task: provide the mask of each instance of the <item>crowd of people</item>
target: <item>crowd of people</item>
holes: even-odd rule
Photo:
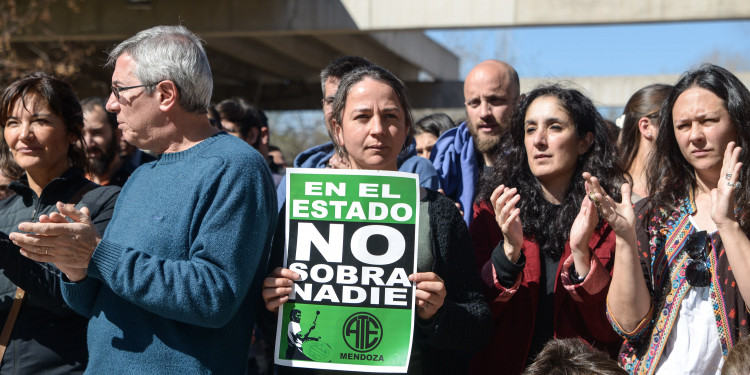
[[[741,374],[750,372],[749,309],[743,297],[750,295],[750,190],[747,184],[750,141],[750,92],[729,70],[708,63],[683,74],[673,86],[657,82],[634,93],[624,108],[618,138],[590,99],[576,89],[549,83],[523,93],[515,67],[492,59],[476,65],[464,80],[466,120],[457,125],[442,112],[414,121],[404,83],[386,69],[358,56],[336,58],[321,70],[322,114],[331,141],[298,154],[292,167],[401,171],[417,174],[420,181],[417,272],[408,276],[415,288],[415,321],[409,374]],[[200,39],[183,26],[160,26],[141,31],[109,52],[112,81],[110,97],[78,100],[70,84],[40,71],[10,84],[0,95],[0,270],[0,318],[5,322],[0,338],[0,373],[138,373],[301,374],[331,372],[273,365],[278,308],[289,301],[299,273],[284,267],[286,164],[281,150],[271,144],[268,119],[260,108],[240,97],[213,102],[210,65]],[[292,330],[286,354],[297,360],[309,360]],[[292,324],[300,324],[299,310],[292,310]]]

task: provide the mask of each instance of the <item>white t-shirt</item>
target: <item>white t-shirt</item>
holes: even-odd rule
[[[681,374],[715,374],[720,375],[724,360],[716,325],[712,303],[710,299],[710,286],[704,287],[691,287],[687,292],[682,302],[674,325],[667,340],[665,348],[655,372],[658,375]],[[696,226],[691,216],[691,222]]]
[[[288,339],[290,343],[294,343],[295,346],[301,349],[302,345],[302,341],[299,335],[301,331],[301,325],[297,322],[290,321],[288,325]]]

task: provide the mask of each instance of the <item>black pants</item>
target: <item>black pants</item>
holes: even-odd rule
[[[286,359],[291,360],[306,360],[310,361],[311,359],[302,353],[300,349],[295,345],[288,345],[286,353]]]

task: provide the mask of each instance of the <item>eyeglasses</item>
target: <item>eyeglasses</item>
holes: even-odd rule
[[[112,84],[111,89],[113,93],[117,100],[119,100],[121,96],[121,92],[124,91],[136,88],[142,87],[146,87],[156,85],[153,83],[149,83],[151,84],[144,84],[132,86],[120,87],[113,85]]]
[[[642,117],[645,117],[651,119],[658,119],[659,117],[659,111],[658,111],[647,114]]]
[[[710,239],[706,231],[699,231],[690,235],[684,248],[690,258],[687,262],[685,274],[688,282],[691,286],[700,287],[705,287],[710,285],[711,281],[711,275],[710,270],[707,264],[707,251],[710,241]]]

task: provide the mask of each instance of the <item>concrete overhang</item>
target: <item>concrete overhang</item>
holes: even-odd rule
[[[331,59],[344,55],[363,56],[390,70],[407,83],[415,107],[456,108],[463,106],[462,84],[459,75],[459,57],[422,34],[422,30],[438,28],[509,27],[552,25],[636,23],[750,18],[750,2],[739,0],[706,1],[700,0],[618,0],[606,1],[586,0],[570,1],[548,0],[335,0],[217,0],[210,2],[198,0],[86,0],[80,4],[78,13],[72,12],[62,1],[53,3],[48,31],[13,36],[12,43],[64,41],[95,46],[98,52],[89,66],[83,68],[85,78],[74,82],[80,96],[107,95],[110,73],[102,68],[106,50],[140,30],[161,24],[183,24],[206,40],[206,47],[215,77],[215,100],[237,95],[246,97],[266,109],[318,109],[320,101],[319,71]],[[661,82],[674,83],[676,76],[663,77],[585,77],[572,79],[603,106],[621,106],[634,91],[648,83]],[[542,80],[521,78],[523,91]]]

